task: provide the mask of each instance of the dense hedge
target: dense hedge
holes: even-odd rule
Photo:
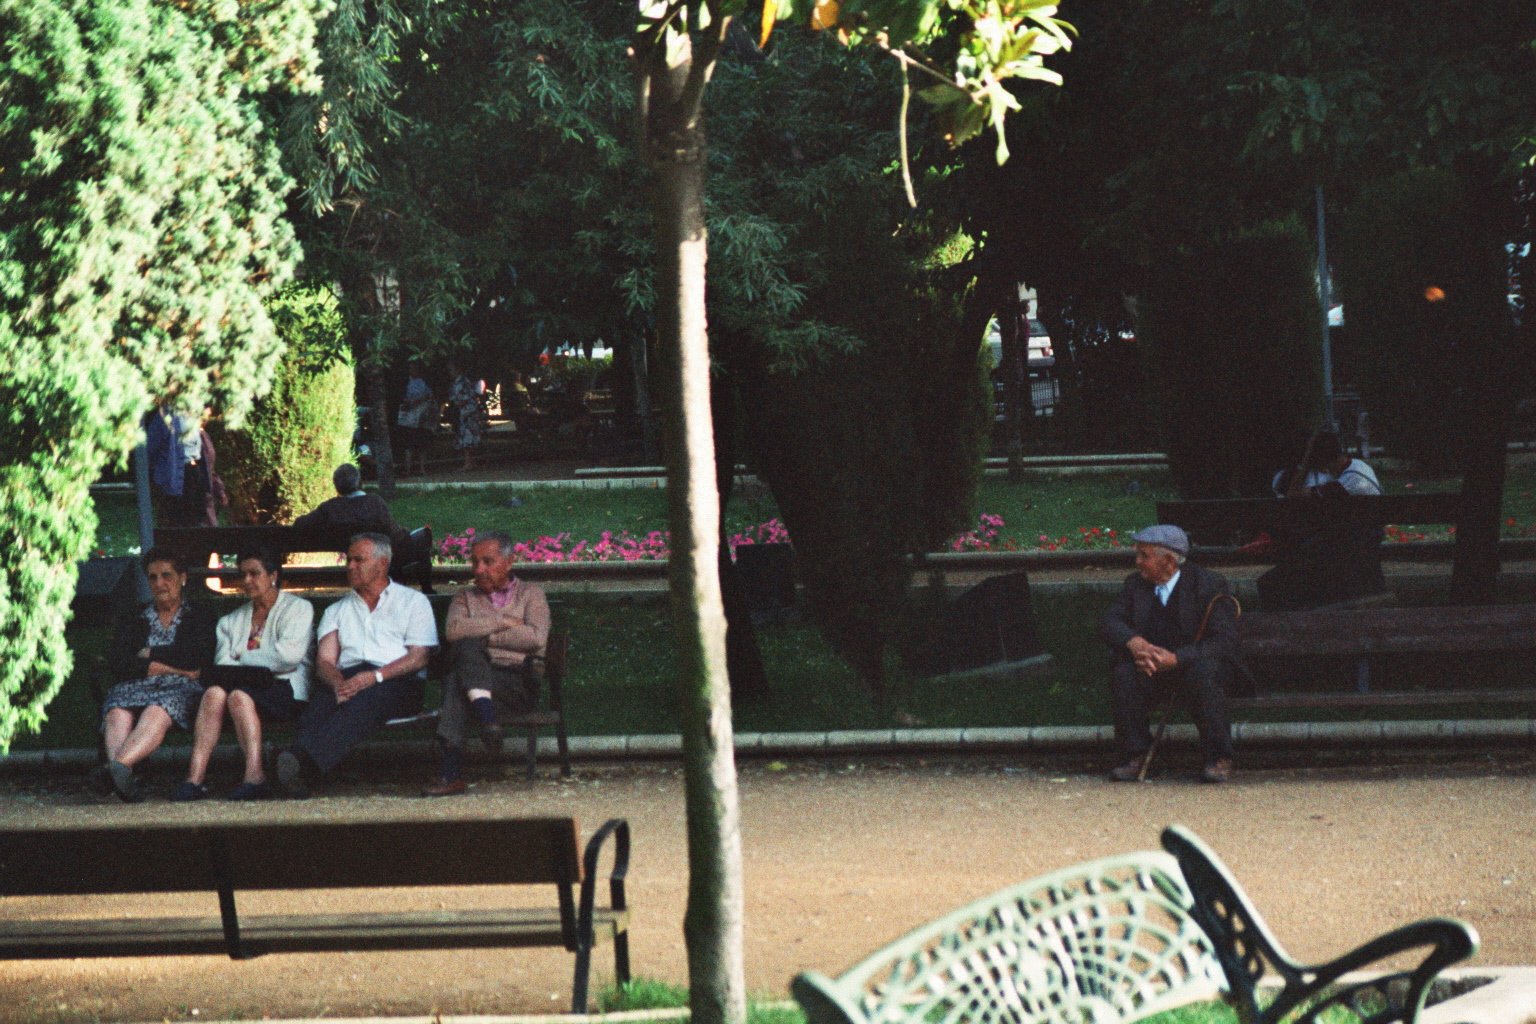
[[[334,494],[331,475],[337,465],[352,458],[353,426],[356,418],[354,369],[345,345],[345,325],[332,295],[322,290],[298,287],[286,290],[269,302],[267,310],[289,350],[273,379],[271,392],[257,402],[242,429],[218,431],[219,467],[230,496],[230,516],[238,523],[287,523]]]
[[[1346,308],[1348,349],[1340,354],[1349,367],[1373,423],[1372,439],[1429,471],[1456,470],[1477,381],[1470,380],[1468,350],[1507,329],[1508,315],[1501,300],[1504,289],[1498,278],[1498,242],[1480,237],[1473,208],[1463,186],[1451,172],[1433,169],[1402,173],[1365,190],[1350,212],[1340,246],[1339,277]]]
[[[1148,348],[1147,404],[1159,414],[1171,471],[1181,495],[1187,499],[1266,495],[1273,472],[1298,457],[1309,430],[1317,427],[1322,419],[1320,319],[1311,241],[1297,222],[1270,223],[1217,243],[1202,251],[1174,256],[1154,271],[1137,336]]]

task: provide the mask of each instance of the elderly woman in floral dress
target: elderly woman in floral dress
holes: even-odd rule
[[[103,795],[113,792],[124,802],[141,802],[145,795],[134,769],[159,747],[173,726],[190,731],[204,691],[198,677],[212,659],[214,623],[211,612],[183,600],[188,568],[184,558],[154,547],[141,559],[153,599],[148,606],[119,625],[113,638],[111,670],[118,681],[104,698],[102,726],[107,763],[92,772],[91,787]]]

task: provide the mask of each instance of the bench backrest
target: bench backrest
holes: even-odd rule
[[[1190,914],[1192,899],[1173,857],[1161,852],[1144,852],[1084,863],[1004,890],[932,922],[875,953],[835,980],[812,972],[797,976],[791,988],[811,1024],[1075,1024],[1136,1020],[1217,994],[1227,986],[1210,941]]]
[[[386,524],[325,524],[300,529],[289,525],[256,525],[217,527],[160,527],[155,530],[155,544],[182,553],[194,561],[202,561],[208,554],[235,555],[241,551],[260,546],[270,547],[281,553],[345,551],[352,536],[365,532],[390,533]]]
[[[137,826],[0,829],[0,895],[73,895],[99,893],[186,892],[228,888],[241,890],[497,884],[579,884],[582,874],[576,819],[551,817],[518,819],[455,819],[419,821],[318,821],[271,823],[248,822],[192,826],[171,823]]]
[[[1303,650],[1309,655],[1414,652],[1430,649],[1451,652],[1514,650],[1536,648],[1536,605],[1502,605],[1498,606],[1468,606],[1343,609],[1289,612],[1281,614],[1256,612],[1243,616],[1238,626],[1243,653],[1258,656],[1279,656]]]
[[[1176,524],[1191,533],[1237,528],[1309,527],[1332,522],[1349,521],[1379,525],[1394,523],[1442,524],[1457,522],[1462,497],[1456,492],[1429,492],[1409,495],[1353,496],[1300,499],[1260,498],[1157,502],[1158,522]]]

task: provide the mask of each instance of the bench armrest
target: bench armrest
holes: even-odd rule
[[[1358,1014],[1373,1024],[1414,1024],[1434,977],[1444,968],[1475,953],[1478,942],[1476,932],[1466,923],[1444,918],[1426,920],[1395,929],[1323,965],[1305,966],[1288,956],[1228,869],[1204,843],[1186,829],[1175,825],[1163,830],[1162,845],[1175,856],[1194,900],[1191,913],[1212,942],[1242,1019],[1271,1024],[1305,1003],[1308,1009],[1296,1019],[1298,1024],[1315,1024],[1325,1009],[1334,1006],[1354,1007],[1362,1000],[1368,1001],[1370,1013]],[[1317,995],[1346,974],[1389,957],[1424,946],[1432,948],[1417,968],[1346,986],[1313,1003]],[[1271,968],[1284,981],[1277,998],[1260,1009],[1256,996],[1258,983]]]

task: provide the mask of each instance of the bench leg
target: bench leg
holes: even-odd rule
[[[1356,689],[1358,693],[1365,694],[1370,692],[1371,682],[1370,664],[1367,656],[1361,656],[1356,662]]]
[[[526,776],[529,781],[533,781],[536,777],[537,735],[538,731],[536,727],[530,726],[527,731],[526,766]]]
[[[576,952],[575,971],[573,981],[572,1013],[577,1015],[587,1013],[589,975],[590,971],[591,951],[590,946],[580,946]]]
[[[568,745],[566,725],[562,714],[557,723],[557,744],[562,776],[569,778],[572,774]]]
[[[627,930],[616,933],[614,938],[615,954],[615,980],[621,986],[627,986],[631,980],[628,938]]]

